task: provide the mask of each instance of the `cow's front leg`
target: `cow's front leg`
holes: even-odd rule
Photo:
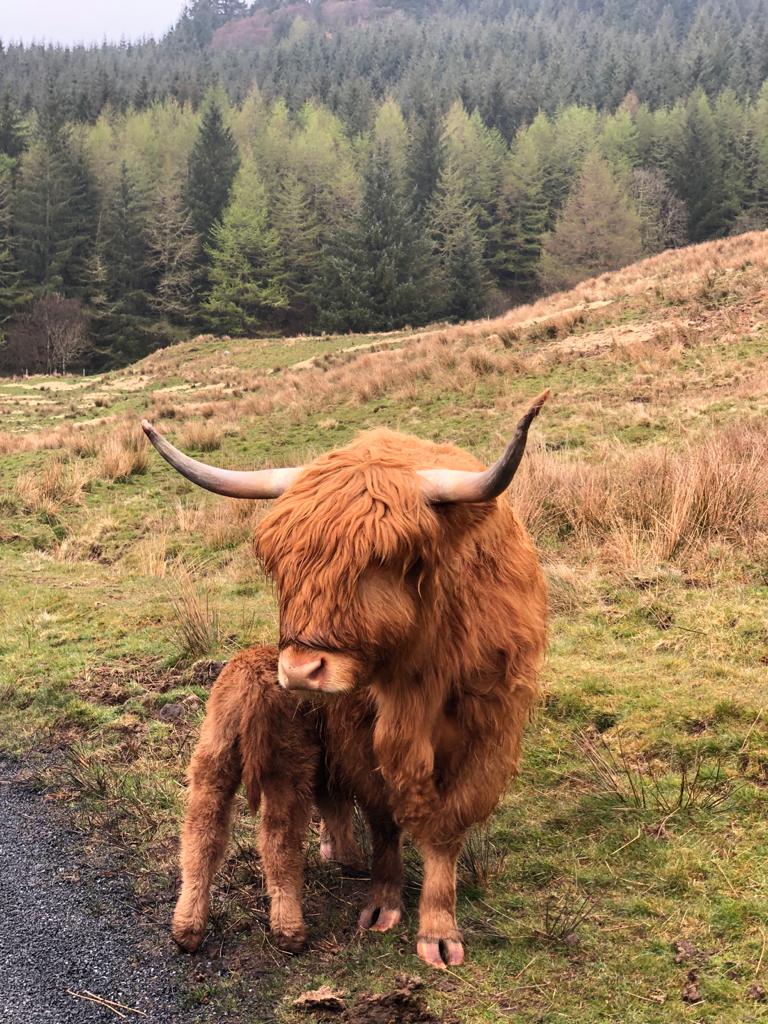
[[[402,915],[402,878],[401,831],[389,812],[381,811],[376,813],[368,811],[368,817],[371,828],[373,849],[371,879],[371,888],[368,901],[360,913],[359,927],[378,932],[385,932],[398,924]]]
[[[431,966],[441,969],[462,964],[464,960],[464,951],[460,932],[457,927],[455,915],[456,889],[456,864],[464,837],[446,845],[435,846],[426,841],[419,841],[418,845],[423,859],[424,874],[419,909],[419,933],[417,939],[417,952],[420,958]]]

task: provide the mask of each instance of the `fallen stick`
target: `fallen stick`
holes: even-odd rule
[[[126,1011],[137,1015],[141,1017],[148,1017],[145,1012],[110,999],[98,996],[88,990],[84,990],[81,994],[68,989],[66,989],[68,995],[88,1001],[92,1001],[109,1009],[119,1017],[126,1020],[126,1014],[119,1011]]]

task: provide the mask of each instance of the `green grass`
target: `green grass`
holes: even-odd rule
[[[768,565],[764,549],[706,544],[693,560],[627,571],[563,536],[540,537],[544,559],[553,566],[551,641],[545,676],[547,697],[528,734],[523,770],[490,824],[491,878],[480,881],[464,870],[459,891],[459,915],[467,941],[468,963],[445,974],[431,973],[413,956],[419,861],[408,851],[407,920],[392,936],[358,936],[354,924],[365,884],[343,879],[319,862],[314,836],[308,852],[307,904],[312,944],[308,955],[291,959],[270,945],[253,826],[241,806],[230,851],[216,885],[206,967],[184,996],[187,1003],[285,1024],[306,1020],[290,1007],[297,994],[324,983],[356,993],[392,989],[397,973],[421,975],[432,1012],[470,1024],[690,1021],[732,1024],[768,1020],[768,1005],[749,996],[751,984],[768,986]],[[205,656],[225,659],[238,647],[275,638],[276,617],[271,589],[258,574],[245,536],[181,527],[184,511],[215,510],[220,499],[200,495],[153,456],[146,472],[118,484],[92,478],[78,501],[47,515],[26,512],[14,490],[18,475],[69,454],[44,450],[0,455],[0,747],[36,764],[46,784],[93,831],[121,847],[139,897],[166,927],[177,882],[176,844],[183,803],[183,775],[208,693],[177,634],[179,579],[206,599],[219,620]],[[279,408],[267,416],[243,415],[214,456],[223,466],[291,462],[349,440],[358,430],[384,424],[487,454],[496,448],[528,397],[550,385],[556,394],[535,427],[550,448],[599,461],[606,443],[632,449],[662,440],[671,446],[768,409],[765,389],[740,390],[726,382],[758,381],[768,345],[766,330],[749,328],[724,345],[714,324],[706,339],[656,376],[631,359],[577,356],[503,373],[424,381],[417,400],[388,385],[379,397],[359,404],[340,392],[321,410]],[[3,382],[0,391],[5,427],[22,434],[73,419],[145,412],[162,389],[203,381],[222,363],[247,373],[273,370],[368,341],[364,337],[302,340],[194,341],[159,353],[135,368],[95,380]],[[721,771],[728,789],[716,807],[700,796],[690,807],[666,814],[685,764],[700,764],[706,789]],[[608,328],[660,310],[644,296],[600,310],[576,332]],[[584,735],[608,746],[624,774],[623,796],[606,785],[585,747]],[[644,808],[626,796],[627,779],[643,779],[650,795]],[[697,971],[701,1002],[686,1004],[681,996],[690,970]],[[202,387],[168,394],[181,405],[206,398]],[[649,416],[632,401],[642,387],[652,390]],[[564,592],[555,568],[564,562],[575,579]],[[677,963],[675,944],[686,941],[694,951]],[[538,340],[519,347],[526,358],[546,344]],[[106,392],[112,404],[107,410],[92,403]]]

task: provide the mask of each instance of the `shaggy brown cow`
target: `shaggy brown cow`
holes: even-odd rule
[[[424,876],[419,909],[418,955],[436,968],[463,962],[463,948],[455,917],[455,868],[467,829],[489,816],[519,762],[522,731],[536,701],[546,630],[546,587],[532,543],[508,502],[495,500],[508,485],[523,454],[528,430],[547,394],[534,401],[503,457],[487,471],[464,451],[383,430],[363,434],[345,448],[327,453],[304,468],[247,472],[222,471],[183,456],[145,422],[145,433],[167,461],[192,481],[218,493],[241,497],[280,497],[258,528],[255,545],[264,569],[276,583],[280,610],[280,647],[245,651],[231,661],[216,682],[190,770],[190,800],[182,838],[182,886],[172,932],[183,949],[196,950],[205,932],[211,879],[224,854],[232,798],[242,778],[254,813],[261,806],[260,848],[271,902],[271,925],[279,945],[295,951],[306,941],[301,905],[303,842],[314,802],[323,816],[321,853],[343,862],[359,862],[350,824],[354,799],[366,814],[373,837],[372,887],[359,925],[382,932],[401,919],[401,829],[410,832],[423,858]]]

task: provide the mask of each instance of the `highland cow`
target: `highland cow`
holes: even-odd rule
[[[436,968],[463,963],[464,951],[455,916],[456,865],[467,830],[490,815],[520,761],[522,730],[535,705],[546,636],[546,589],[534,546],[503,494],[523,455],[529,426],[546,399],[546,392],[531,405],[503,456],[486,471],[467,452],[383,430],[372,431],[300,468],[238,472],[209,467],[178,452],[145,421],[144,430],[161,455],[187,478],[216,493],[245,498],[279,498],[256,529],[255,552],[278,590],[280,647],[246,650],[232,660],[216,682],[189,773],[190,793],[182,840],[182,887],[173,922],[173,937],[186,950],[198,949],[205,931],[211,883],[228,839],[231,802],[242,780],[253,812],[261,810],[260,849],[271,904],[270,921],[277,944],[298,951],[307,940],[301,905],[304,840],[314,806],[321,812],[321,855],[358,868],[361,862],[350,824],[355,800],[364,812],[372,833],[371,890],[358,922],[372,931],[390,930],[401,918],[401,833],[408,831],[423,857],[424,874],[419,907],[418,956]]]

